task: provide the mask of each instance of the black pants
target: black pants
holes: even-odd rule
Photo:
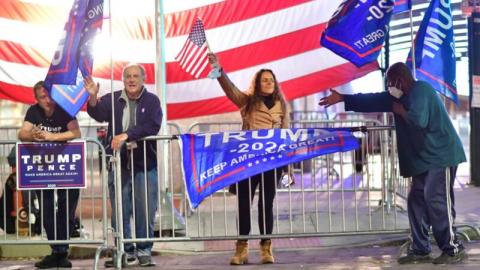
[[[238,199],[239,219],[239,235],[249,235],[251,228],[251,222],[250,207],[251,203],[250,198],[253,200],[257,186],[259,186],[258,215],[258,222],[260,234],[271,234],[273,230],[273,202],[275,197],[277,178],[280,178],[282,170],[280,169],[275,169],[253,176],[249,182],[248,179],[239,182],[237,195]],[[274,174],[276,170],[278,174]]]
[[[43,213],[43,218],[42,222],[46,232],[48,240],[65,240],[69,239],[69,233],[74,229],[75,213],[79,197],[79,189],[70,189],[68,190],[62,189],[57,190],[58,199],[57,203],[58,207],[58,211],[56,213],[55,208],[54,190],[37,190],[37,196],[41,204],[41,209]],[[51,245],[52,253],[63,253],[68,252],[68,244],[56,244]],[[67,192],[68,194],[68,210],[67,207]],[[67,231],[67,224],[69,225],[68,232]],[[57,216],[55,218],[55,211]],[[54,233],[56,228],[56,234]]]

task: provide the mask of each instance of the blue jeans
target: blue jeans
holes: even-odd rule
[[[130,224],[130,220],[134,215],[135,221],[135,238],[153,238],[154,234],[154,229],[155,215],[158,203],[158,183],[157,170],[153,169],[146,172],[146,185],[145,182],[145,171],[136,171],[134,174],[133,188],[131,183],[132,176],[132,172],[122,168],[121,176],[122,180],[122,196],[123,224],[123,235],[124,239],[132,239]],[[151,256],[151,250],[154,242],[140,242],[136,244],[136,251],[133,243],[126,243],[124,249],[128,254],[140,256]],[[109,174],[108,184],[109,188],[110,199],[112,210],[112,227],[116,230],[116,223],[115,198],[114,172],[110,171]],[[131,196],[134,190],[134,197]],[[148,221],[147,218],[147,210],[148,212]],[[135,209],[133,213],[133,205]]]
[[[446,167],[431,169],[424,173],[417,175],[412,178],[412,185],[408,197],[408,213],[411,231],[412,244],[411,251],[416,254],[429,254],[431,249],[428,232],[431,227],[435,239],[439,248],[444,252],[452,256],[465,248],[455,235],[456,229],[453,224],[455,219],[454,198],[453,186],[457,167],[456,167],[444,168]],[[446,170],[450,169],[450,178],[446,178]]]

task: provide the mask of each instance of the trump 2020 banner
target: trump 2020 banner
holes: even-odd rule
[[[85,89],[83,83],[83,77],[87,77],[92,75],[93,62],[92,49],[93,42],[97,33],[101,31],[103,20],[103,0],[75,0],[69,14],[68,20],[65,25],[63,34],[53,58],[47,75],[45,79],[45,86],[51,94],[52,98],[68,113],[72,116],[75,116],[87,100],[89,95]]]
[[[33,189],[86,188],[85,176],[86,168],[86,150],[84,140],[64,143],[17,143],[17,186],[18,190]]]
[[[436,91],[455,102],[458,106],[458,101],[456,81],[456,63],[453,19],[450,1],[436,0],[432,0],[426,12],[416,35],[415,44],[415,61],[416,79],[426,81],[432,85]],[[406,64],[413,70],[412,59],[412,50],[410,50]]]
[[[327,27],[321,37],[321,45],[354,64],[359,68],[377,59],[380,52],[383,46],[384,40],[388,32],[388,26],[394,7],[394,0],[345,0],[340,5],[329,21]]]
[[[358,148],[358,141],[347,129],[319,129],[310,128],[306,129],[270,129],[216,133],[180,134],[180,143],[182,158],[182,166],[187,194],[192,208],[196,208],[204,198],[225,187],[259,173],[292,163],[330,153],[347,151]]]

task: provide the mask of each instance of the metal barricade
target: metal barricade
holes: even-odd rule
[[[317,158],[306,161],[293,171],[297,180],[295,185],[286,187],[278,186],[276,197],[274,203],[274,232],[269,238],[379,234],[404,233],[408,230],[408,219],[406,213],[398,209],[405,206],[405,201],[396,195],[398,187],[398,169],[396,157],[395,133],[393,127],[380,126],[377,121],[363,121],[364,127],[354,134],[364,139],[361,146],[366,150],[363,154],[366,163],[360,172],[356,170],[355,151],[329,154],[326,161]],[[183,211],[189,208],[184,190],[174,192],[173,196],[162,195],[161,190],[175,191],[179,183],[183,184],[180,155],[175,136],[154,136],[144,140],[156,140],[158,145],[168,145],[168,163],[170,173],[165,180],[160,172],[163,168],[162,161],[158,161],[158,192],[160,196],[157,206],[159,214],[157,218],[154,237],[137,238],[132,225],[132,237],[125,240],[120,232],[116,232],[117,244],[148,242],[163,242],[260,238],[259,230],[255,218],[262,209],[250,208],[252,219],[250,236],[239,236],[237,228],[237,197],[231,194],[225,189],[217,192],[204,200],[202,204],[194,211]],[[200,131],[205,132],[224,131],[241,127],[239,122],[230,123],[196,124],[190,126],[189,132]],[[292,127],[324,127],[353,126],[358,120],[352,121],[321,121],[293,122]],[[162,234],[165,221],[163,217],[168,216],[168,223],[171,227],[179,212],[182,216],[183,228],[181,232],[173,230],[171,235]],[[391,201],[391,205],[400,207],[385,207],[385,198]],[[145,141],[138,141],[138,147],[145,147]],[[161,205],[164,200],[168,201],[169,209]],[[257,195],[251,205],[257,205]],[[120,248],[116,253],[121,254],[124,250]],[[132,217],[138,215],[133,210]],[[305,163],[310,163],[307,170]],[[393,178],[387,180],[386,175]],[[145,220],[143,226],[149,222]]]
[[[373,127],[381,123],[373,121],[371,127],[365,127],[363,132],[355,132],[365,137],[361,147],[365,148],[365,166],[360,172],[355,169],[355,152],[329,154],[324,157],[327,161],[317,158],[302,162],[294,171],[296,184],[290,187],[278,187],[274,205],[275,225],[274,232],[271,238],[282,237],[352,235],[378,233],[406,232],[408,225],[406,214],[401,210],[405,205],[404,201],[398,201],[396,194],[398,174],[398,166],[391,163],[397,160],[391,156],[396,155],[395,145],[390,143],[382,145],[382,141],[387,140],[383,136],[394,139],[395,135],[393,127]],[[239,224],[235,223],[237,212],[235,198],[224,189],[205,200],[191,217],[186,218],[187,237],[206,240],[240,238],[259,238],[259,231],[254,221],[251,225],[252,233],[248,236],[239,236],[236,229]],[[292,127],[339,127],[359,121],[320,121],[292,122]],[[224,129],[221,124],[215,123],[207,132]],[[257,216],[259,210],[252,207],[251,217]],[[385,198],[389,198],[391,205],[384,205]],[[395,178],[385,179],[387,175]],[[252,206],[258,202],[254,199]],[[396,205],[402,207],[389,207]]]
[[[0,201],[0,216],[2,228],[0,235],[0,245],[76,244],[105,246],[107,242],[107,227],[105,221],[108,215],[106,188],[105,159],[105,150],[98,140],[86,138],[86,152],[87,170],[85,174],[87,187],[80,190],[79,200],[77,206],[75,220],[70,220],[68,216],[57,216],[66,219],[66,224],[77,224],[77,230],[66,229],[70,240],[48,240],[44,229],[42,225],[49,222],[54,224],[54,231],[56,231],[56,214],[53,220],[47,220],[43,216],[42,202],[44,194],[44,190],[19,192],[14,182],[5,184],[5,180],[17,177],[15,169],[7,163],[7,158],[10,151],[16,145],[16,140],[0,140],[0,176],[2,180],[3,192]],[[7,228],[7,223],[13,221],[13,227]]]

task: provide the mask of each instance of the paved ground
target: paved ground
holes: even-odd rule
[[[241,266],[228,266],[229,259],[233,251],[233,241],[220,241],[173,243],[156,243],[155,248],[159,253],[154,256],[158,266],[149,269],[164,269],[168,270],[185,269],[207,269],[211,270],[222,269],[316,269],[322,270],[351,269],[367,270],[386,269],[420,269],[424,270],[461,269],[480,270],[480,240],[475,240],[465,244],[469,257],[468,261],[459,265],[435,266],[430,264],[416,265],[398,265],[396,259],[399,254],[400,246],[405,239],[405,235],[395,236],[386,235],[382,236],[330,237],[325,238],[273,239],[276,263],[271,265],[259,265],[258,245],[257,241],[251,241],[250,264]],[[458,223],[480,224],[480,188],[461,184],[456,190],[457,219]],[[21,258],[17,260],[0,261],[0,270],[32,269],[35,259]],[[73,259],[74,269],[93,269],[93,259]],[[191,251],[174,252],[174,245],[181,249]],[[103,264],[105,259],[101,258],[99,269],[104,269]],[[168,244],[170,253],[162,252]],[[438,249],[434,247],[434,255],[439,255]],[[473,230],[463,229],[472,235]],[[132,267],[129,269],[140,269],[140,267]]]
[[[370,245],[358,247],[320,248],[298,249],[291,250],[285,249],[275,251],[275,255],[276,263],[271,265],[263,265],[259,264],[258,250],[251,251],[250,260],[249,264],[241,266],[229,266],[228,263],[231,253],[229,252],[207,252],[191,254],[166,254],[156,255],[157,266],[149,269],[209,269],[211,270],[222,269],[323,269],[327,270],[336,269],[420,269],[424,270],[435,269],[467,269],[476,270],[480,269],[480,242],[471,242],[466,245],[469,256],[469,260],[462,264],[445,266],[435,266],[431,264],[413,265],[399,265],[395,262],[398,255],[398,246],[392,246]],[[0,269],[4,270],[23,269],[32,269],[34,261],[0,261]],[[87,260],[73,260],[74,269],[93,269],[93,263],[91,259]],[[102,258],[100,269],[104,269]],[[132,267],[128,269],[142,269],[139,267]],[[434,254],[438,254],[437,249]]]
[[[271,265],[259,265],[258,241],[251,241],[250,264],[242,266],[231,266],[227,264],[233,251],[233,241],[224,241],[160,243],[155,243],[155,249],[158,253],[154,257],[157,263],[157,267],[149,269],[165,269],[169,270],[184,269],[207,269],[211,270],[222,269],[330,269],[417,269],[433,269],[437,270],[448,269],[480,269],[480,244],[479,237],[472,234],[473,230],[465,228],[461,229],[478,239],[465,244],[470,259],[461,265],[435,266],[430,264],[416,265],[399,265],[395,262],[399,254],[400,245],[405,241],[406,235],[395,236],[387,235],[380,236],[376,235],[369,236],[286,239],[273,239],[276,263]],[[457,224],[467,223],[478,227],[480,223],[480,188],[467,185],[465,178],[457,183],[455,188],[457,217]],[[0,260],[0,270],[33,269],[33,263],[39,258],[20,258],[16,260]],[[73,259],[74,269],[93,269],[93,259]],[[104,269],[103,264],[105,259],[101,258],[99,269]],[[439,255],[438,249],[434,248],[434,255]],[[133,267],[129,269],[141,269],[138,267]],[[73,248],[72,253],[78,253]],[[169,249],[169,253],[164,252]]]

